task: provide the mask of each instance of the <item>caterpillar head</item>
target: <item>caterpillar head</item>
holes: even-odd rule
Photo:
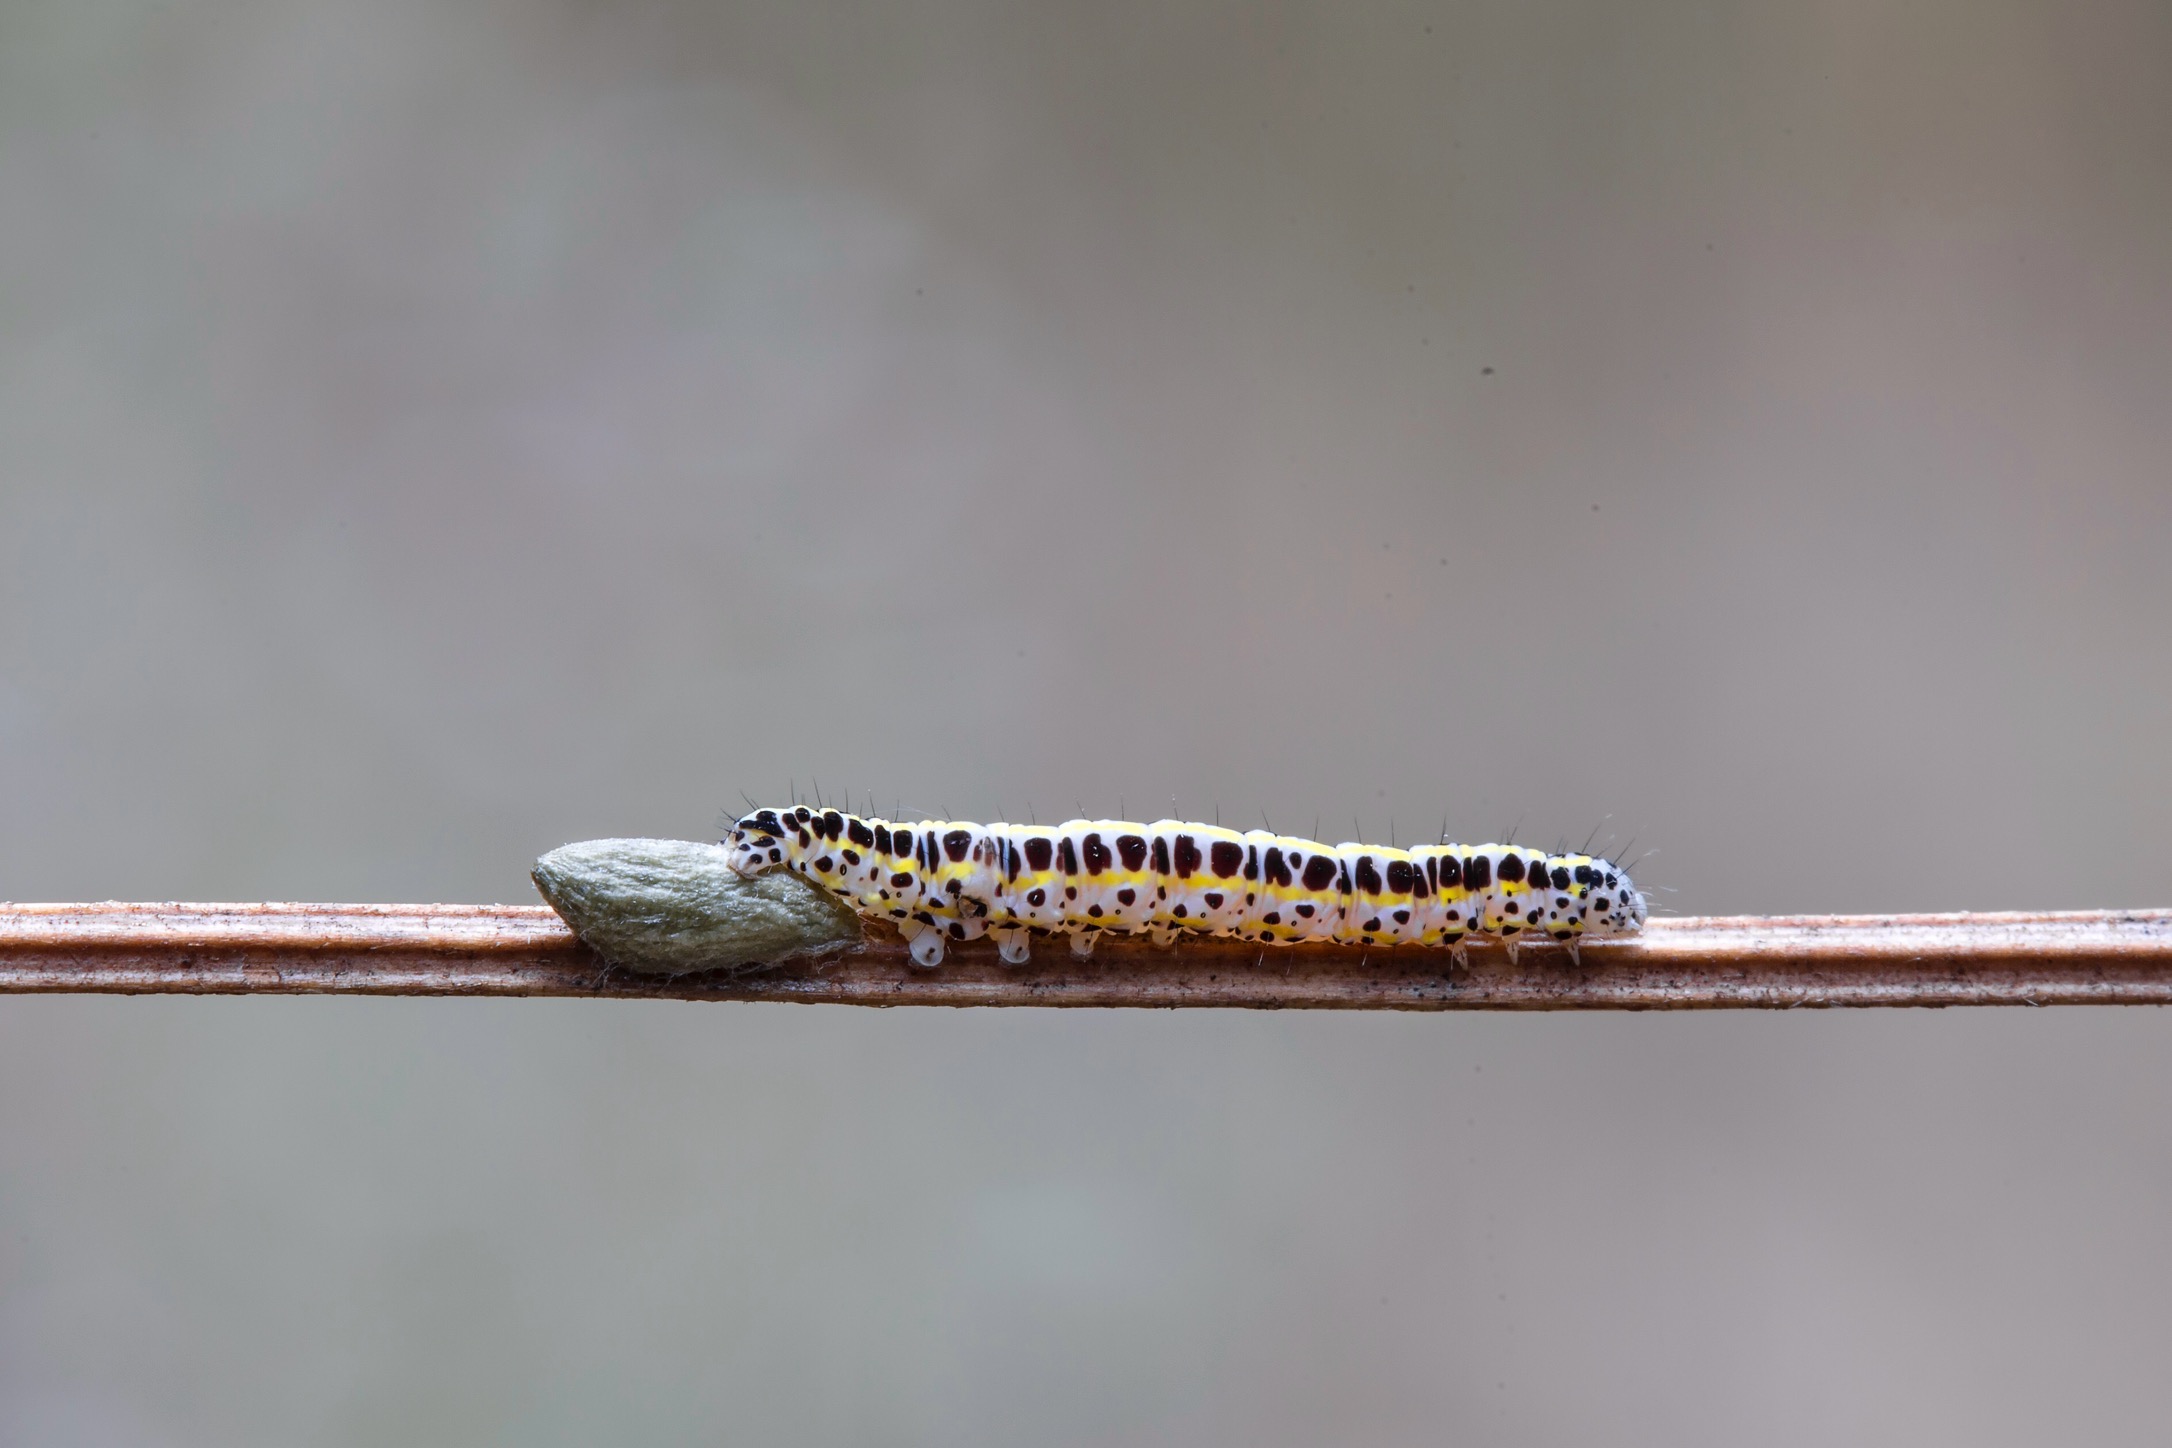
[[[723,844],[728,852],[727,865],[740,876],[750,878],[767,870],[785,865],[794,849],[806,839],[805,821],[810,812],[803,809],[761,809],[741,818],[726,835]]]
[[[1586,903],[1587,910],[1584,932],[1587,936],[1600,937],[1633,934],[1642,928],[1647,916],[1646,901],[1625,870],[1610,861],[1599,859],[1592,863],[1593,881]]]

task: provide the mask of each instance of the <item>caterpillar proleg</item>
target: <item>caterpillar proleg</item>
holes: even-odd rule
[[[1024,963],[1033,937],[1068,934],[1073,954],[1086,957],[1101,933],[1147,934],[1164,944],[1187,932],[1281,945],[1313,940],[1359,945],[1459,946],[1470,935],[1508,942],[1540,936],[1564,943],[1635,933],[1645,921],[1646,903],[1623,869],[1603,858],[1505,845],[1441,844],[1402,849],[1350,841],[1330,846],[1307,839],[1164,819],[1151,824],[1080,819],[1053,826],[935,821],[899,822],[797,806],[755,810],[738,821],[724,840],[730,867],[745,877],[787,868],[834,892],[864,917],[888,921],[903,934],[918,965],[939,965],[947,942],[994,936],[1005,963]]]

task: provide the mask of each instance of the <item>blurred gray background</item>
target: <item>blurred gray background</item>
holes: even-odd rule
[[[713,834],[721,814],[798,787],[966,817],[1177,811],[1321,832],[1635,842],[1664,907],[1691,913],[2172,904],[2172,830],[2172,12],[2152,3],[1292,3],[144,4],[15,0],[0,9],[0,897],[528,901],[531,858],[568,838]],[[1571,1018],[985,1013],[612,1003],[18,999],[0,1003],[0,1440],[10,1444],[2159,1444],[2172,1310],[2172,1018],[2150,1011]]]

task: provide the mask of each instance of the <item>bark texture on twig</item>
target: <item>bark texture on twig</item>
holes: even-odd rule
[[[1461,964],[1448,951],[1317,946],[1267,949],[1219,940],[1158,948],[1143,940],[1105,938],[1089,961],[1076,961],[1052,941],[1023,969],[1003,967],[986,941],[959,947],[933,972],[913,968],[900,941],[877,928],[864,947],[749,974],[635,975],[608,969],[546,907],[116,903],[0,906],[0,992],[565,996],[821,1002],[852,1004],[1434,1009],[1696,1008],[1895,1005],[2172,1003],[2172,910],[1869,917],[1715,917],[1656,921],[1636,940],[1584,947],[1579,961],[1558,947],[1472,948]]]

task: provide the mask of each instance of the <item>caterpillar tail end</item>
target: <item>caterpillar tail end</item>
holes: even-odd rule
[[[738,822],[721,841],[728,867],[742,879],[750,879],[786,863],[783,837],[787,830],[774,811],[763,811]]]
[[[747,831],[736,829],[728,834],[722,842],[727,867],[741,879],[751,879],[782,862],[770,860],[770,850],[757,844]]]

